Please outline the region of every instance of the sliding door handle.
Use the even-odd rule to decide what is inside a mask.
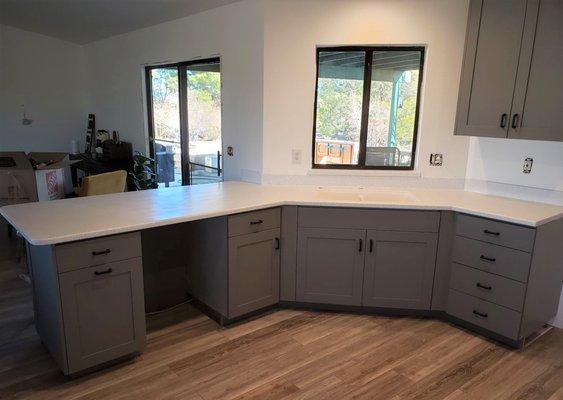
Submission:
[[[369,252],[372,253],[373,251],[373,239],[370,239],[369,242]]]
[[[280,248],[280,240],[277,236],[275,239],[275,250],[279,250]]]
[[[359,247],[358,251],[361,252],[362,252],[363,248],[363,240],[361,239],[359,239]]]

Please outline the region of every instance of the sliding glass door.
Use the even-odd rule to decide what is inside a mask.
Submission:
[[[151,157],[155,158],[159,187],[200,184],[223,181],[222,158],[220,59],[213,59],[150,67],[146,68],[149,130],[149,142]]]

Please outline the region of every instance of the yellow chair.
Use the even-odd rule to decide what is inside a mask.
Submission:
[[[126,184],[127,172],[123,169],[118,171],[95,175],[87,176],[82,179],[81,187],[75,188],[75,192],[79,197],[90,196],[124,192]]]

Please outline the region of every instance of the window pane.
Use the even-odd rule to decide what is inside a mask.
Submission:
[[[153,130],[155,139],[154,146],[154,152],[157,170],[157,179],[160,187],[165,186],[177,186],[182,185],[181,166],[181,151],[180,128],[178,68],[173,67],[171,68],[155,68],[150,70],[152,107],[153,115]]]
[[[321,51],[319,55],[315,143],[315,164],[357,164],[359,151],[365,57],[365,51]]]
[[[421,55],[421,51],[374,51],[373,56],[368,129],[366,155],[366,166],[410,166],[413,155],[413,144]]]
[[[222,180],[222,176],[219,172],[221,165],[221,151],[222,147],[221,136],[221,96],[220,73],[220,64],[216,62],[211,62],[187,66],[187,95],[188,103],[187,107],[189,138],[190,178],[191,184],[196,184],[217,182]]]

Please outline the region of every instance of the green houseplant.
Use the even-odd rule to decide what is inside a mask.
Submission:
[[[133,171],[129,172],[129,177],[132,188],[133,187],[137,190],[145,190],[158,188],[158,184],[156,178],[156,165],[154,160],[144,155],[140,152],[136,151],[133,157]]]

